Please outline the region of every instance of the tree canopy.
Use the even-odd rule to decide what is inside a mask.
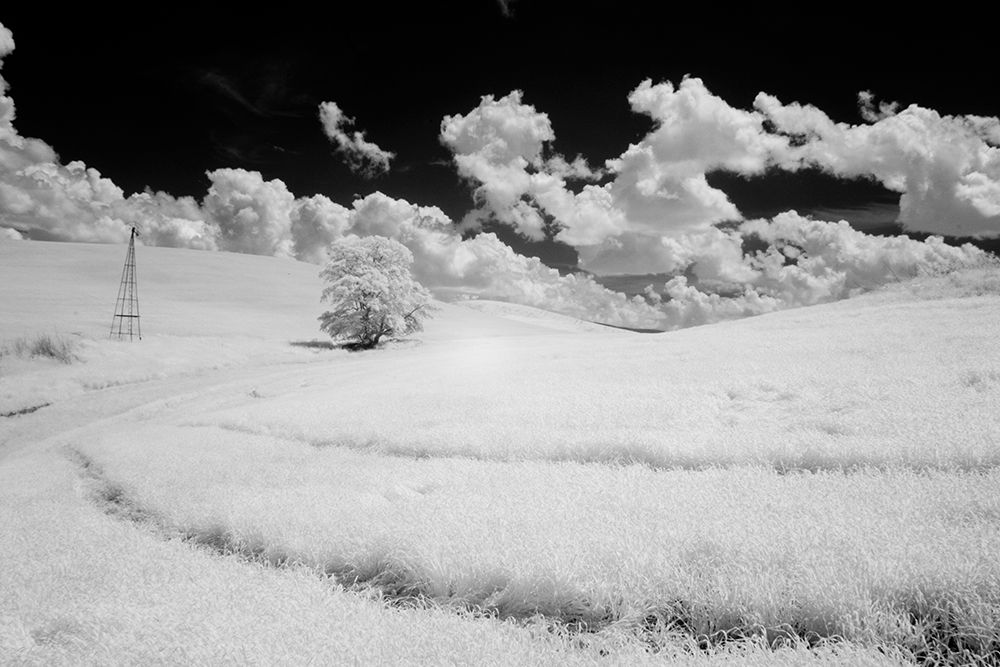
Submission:
[[[358,237],[349,235],[334,242],[329,249],[330,260],[320,274],[326,284],[320,301],[330,304],[331,308],[320,316],[321,329],[335,339],[355,339],[358,347],[364,349],[376,347],[383,339],[399,337],[422,329],[422,321],[430,315],[430,293],[411,276],[410,267],[413,261],[412,252],[397,241],[381,236]]]

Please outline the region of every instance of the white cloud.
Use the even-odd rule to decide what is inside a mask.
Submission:
[[[769,163],[772,154],[783,149],[787,143],[784,138],[766,133],[763,129],[764,117],[758,113],[735,109],[721,98],[711,93],[700,78],[685,77],[677,88],[668,82],[653,85],[650,80],[643,81],[628,97],[634,111],[648,115],[657,123],[656,128],[644,138],[642,144],[650,147],[657,162],[663,165],[662,171],[676,177],[684,177],[719,168],[747,175],[761,173]]]
[[[740,219],[740,213],[723,192],[709,185],[704,175],[712,169],[726,169],[746,174],[759,173],[772,161],[772,153],[785,147],[788,139],[764,132],[762,113],[736,110],[708,91],[700,79],[686,78],[677,89],[669,82],[655,85],[645,80],[628,97],[634,111],[648,115],[657,124],[647,136],[606,165],[614,180],[606,185],[588,185],[575,193],[566,186],[566,179],[598,179],[604,172],[594,170],[579,157],[572,163],[557,155],[546,159],[543,155],[555,136],[548,116],[523,102],[520,90],[499,99],[485,95],[477,108],[465,115],[446,116],[442,123],[441,141],[453,151],[459,174],[477,184],[473,195],[478,207],[463,220],[463,227],[474,228],[487,219],[506,223],[528,238],[539,240],[545,237],[547,216],[558,224],[557,239],[578,248],[584,257],[583,267],[596,272],[663,271],[666,267],[652,265],[658,249],[643,247],[643,267],[627,269],[618,261],[595,261],[597,257],[625,259],[624,248],[639,248],[638,238],[657,238],[706,229],[718,221]]]
[[[11,228],[6,228],[0,227],[0,242],[5,242],[12,241],[23,240],[23,236],[16,230]]]
[[[512,11],[511,6],[515,0],[497,0],[498,6],[501,12],[504,17],[508,18],[512,15]]]
[[[768,244],[765,250],[743,257],[737,262],[730,243],[728,257],[722,257],[696,236],[684,238],[682,243],[696,275],[713,284],[729,282],[740,293],[728,297],[690,285],[684,275],[671,279],[662,288],[668,299],[660,305],[664,325],[673,328],[682,327],[848,298],[886,284],[932,272],[976,265],[987,261],[987,254],[970,245],[954,247],[933,236],[923,243],[905,237],[881,237],[868,235],[853,229],[846,221],[828,222],[805,218],[794,212],[786,212],[768,220],[755,220],[744,222],[736,232],[720,232],[734,240],[744,236],[754,236]]]
[[[482,96],[479,106],[465,115],[444,116],[440,130],[440,141],[453,152],[455,163],[461,176],[478,184],[474,191],[476,206],[463,221],[463,228],[475,228],[489,218],[510,225],[526,237],[538,240],[544,237],[544,221],[534,204],[527,200],[532,188],[530,172],[540,169],[544,162],[542,153],[545,143],[555,138],[547,114],[537,112],[533,106],[522,103],[522,92],[515,90],[498,100],[491,95]]]
[[[561,155],[556,154],[545,160],[544,171],[567,180],[597,180],[604,176],[606,169],[594,169],[583,156],[578,155],[573,161],[569,161]]]
[[[320,194],[312,197],[297,199],[290,215],[290,231],[293,241],[293,252],[295,257],[300,260],[318,264],[325,264],[328,260],[328,248],[331,243],[342,235],[348,224],[349,210]]]
[[[56,162],[31,163],[16,170],[0,168],[0,225],[16,228],[32,238],[60,241],[121,243],[128,239],[130,226],[139,227],[143,242],[147,244],[212,250],[216,249],[216,229],[206,222],[200,207],[192,197],[175,198],[165,193],[139,193],[126,198],[120,188],[96,171],[77,160],[64,166]],[[0,153],[4,145],[0,140]]]
[[[94,242],[120,242],[128,238],[128,227],[116,216],[116,210],[124,201],[123,193],[115,184],[81,162],[72,162],[64,166],[51,161],[27,165],[16,171],[3,170],[0,174],[0,220],[3,224],[46,239]]]
[[[815,107],[793,103],[785,105],[772,96],[760,93],[754,105],[771,120],[779,131],[798,136],[798,145],[785,150],[784,160],[817,166],[837,176],[847,178],[875,178],[888,189],[901,193],[899,221],[909,230],[959,236],[1000,235],[1000,119],[974,116],[944,116],[933,110],[914,105],[898,112],[895,104],[882,104],[876,110],[871,93],[859,95],[862,116],[868,124],[853,125],[832,122],[827,115]]]
[[[707,230],[717,222],[742,219],[742,215],[725,193],[709,185],[705,174],[718,169],[746,175],[760,174],[770,166],[796,167],[786,156],[789,138],[765,131],[766,116],[762,112],[738,110],[708,90],[701,78],[685,77],[680,84],[641,82],[628,97],[633,111],[649,116],[655,124],[653,129],[637,143],[629,146],[618,158],[608,161],[608,168],[616,177],[606,187],[606,215],[570,218],[557,238],[578,247],[585,258],[584,267],[600,273],[627,272],[627,248],[640,252],[639,265],[628,272],[637,273],[669,270],[673,250],[660,248],[667,239]],[[551,209],[560,223],[564,222],[557,209]],[[665,263],[657,265],[657,257],[663,257]]]
[[[915,276],[924,271],[933,271],[974,264],[984,260],[986,254],[970,245],[959,247],[949,246],[939,237],[931,237],[922,242],[905,237],[883,237],[868,235],[853,229],[846,221],[828,222],[806,219],[792,211],[777,216],[771,221],[757,220],[745,222],[739,230],[745,234],[752,234],[771,244],[766,254],[749,261],[760,273],[753,283],[780,297],[788,305],[803,305],[848,297],[871,288]],[[783,257],[795,258],[794,264],[788,264]]]
[[[618,235],[628,230],[630,226],[625,213],[616,206],[612,191],[606,186],[587,185],[578,193],[573,193],[566,188],[565,182],[559,175],[543,174],[532,175],[532,192],[535,200],[544,211],[555,218],[561,229],[555,236],[557,240],[578,247],[599,243],[609,237]]]
[[[424,207],[412,204],[402,199],[394,199],[380,192],[376,192],[354,202],[350,220],[350,232],[359,235],[380,235],[397,239],[408,229],[449,229],[452,225],[451,220],[436,206]]]
[[[688,284],[687,277],[679,276],[672,279],[665,284],[663,290],[669,300],[663,301],[659,307],[663,315],[663,325],[670,329],[675,329],[706,324],[724,320],[737,319],[779,310],[783,306],[778,299],[753,289],[747,289],[737,297],[727,297],[714,293],[704,292]]]
[[[465,115],[445,116],[441,124],[441,141],[458,155],[480,154],[496,163],[509,163],[520,159],[529,164],[539,165],[544,144],[555,137],[547,114],[537,112],[533,106],[522,103],[523,92],[516,90],[497,100],[493,95],[483,96],[478,107]]]
[[[142,242],[147,245],[212,250],[218,249],[218,228],[205,220],[200,206],[193,197],[184,197],[176,198],[162,192],[147,192],[132,195],[116,208],[117,215],[129,226],[135,226],[140,232]]]
[[[658,160],[649,146],[635,146],[610,164],[617,175],[609,190],[614,204],[628,222],[628,228],[633,231],[656,232],[669,235],[705,228],[716,222],[741,219],[741,214],[725,193],[709,185],[703,172],[680,176],[673,167]]]
[[[689,252],[676,241],[668,237],[623,231],[615,235],[609,235],[600,242],[576,247],[580,266],[599,275],[617,275],[655,273],[665,273],[683,269],[688,264]]]
[[[869,93],[859,95],[864,125],[837,124],[813,105],[784,104],[766,93],[758,94],[752,110],[737,109],[709,91],[700,79],[687,77],[679,84],[642,82],[628,97],[633,110],[649,116],[656,124],[648,134],[606,165],[614,180],[604,185],[588,185],[573,193],[565,183],[572,176],[596,175],[589,167],[571,168],[564,159],[543,157],[556,137],[547,115],[524,103],[519,90],[499,99],[487,95],[469,114],[444,117],[440,140],[454,152],[459,174],[475,183],[476,208],[463,221],[463,228],[474,228],[487,219],[509,224],[524,236],[538,241],[555,228],[555,238],[577,248],[582,268],[601,274],[667,272],[685,264],[698,245],[696,270],[729,279],[742,274],[733,234],[712,236],[715,223],[743,218],[724,192],[709,185],[705,175],[715,169],[755,176],[770,168],[793,170],[815,165],[844,178],[876,178],[888,188],[900,192],[899,220],[910,230],[954,235],[990,235],[1000,233],[1000,119],[974,116],[948,117],[914,105],[900,112],[894,104],[877,104]],[[721,245],[704,245],[708,238]]]
[[[596,180],[604,173],[594,169],[580,155],[571,162],[555,152],[546,157],[548,144],[555,139],[549,116],[522,102],[523,92],[516,90],[498,99],[491,95],[483,96],[478,106],[465,115],[446,116],[442,121],[440,139],[454,154],[454,160],[460,175],[476,184],[473,196],[477,206],[462,221],[463,229],[475,229],[488,219],[509,225],[528,238],[541,241],[546,235],[546,215],[556,218],[572,240],[577,240],[572,229],[581,228],[580,238],[592,238],[594,229],[617,229],[622,222],[616,219],[605,188],[592,185],[585,186],[580,194],[574,194],[566,187],[566,180]]]
[[[12,32],[1,23],[0,24],[0,58],[3,58],[14,50],[15,46]]]
[[[371,177],[387,172],[395,154],[384,150],[374,143],[367,140],[361,130],[348,133],[347,128],[354,124],[354,119],[347,117],[335,102],[322,102],[319,107],[319,116],[324,132],[330,140],[336,143],[339,151],[343,154],[351,170],[367,177]]]
[[[294,205],[294,197],[281,180],[265,181],[259,172],[226,168],[206,173],[212,184],[203,202],[204,214],[219,229],[218,248],[222,250],[252,254],[270,255],[292,257],[291,219],[290,215]]]
[[[628,232],[605,240],[601,244],[578,248],[581,264],[595,269],[599,273],[605,275],[680,272],[689,270],[703,283],[717,283],[736,284],[752,280],[753,270],[745,264],[742,247],[743,239],[738,230],[726,230],[710,227],[704,230],[688,233],[678,237]]]

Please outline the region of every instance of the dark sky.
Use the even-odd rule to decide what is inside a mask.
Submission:
[[[16,126],[22,135],[42,138],[58,151],[63,162],[81,159],[130,193],[146,187],[201,198],[207,187],[206,169],[241,166],[284,181],[298,197],[322,192],[342,204],[375,190],[416,203],[438,205],[456,220],[470,207],[469,187],[460,181],[437,137],[442,116],[472,110],[482,95],[524,90],[524,101],[549,114],[556,134],[555,149],[569,157],[582,153],[595,166],[617,155],[652,128],[648,118],[631,113],[626,95],[643,79],[678,81],[685,73],[701,77],[709,89],[736,107],[750,108],[757,91],[818,106],[837,121],[858,122],[856,93],[869,89],[881,100],[920,104],[948,114],[1000,115],[994,39],[984,17],[947,15],[943,7],[919,16],[871,17],[871,6],[805,5],[788,13],[758,2],[736,12],[708,2],[703,12],[671,10],[667,3],[517,1],[506,11],[494,0],[420,3],[362,2],[350,9],[276,3],[252,11],[247,4],[222,7],[164,5],[164,9],[112,11],[93,3],[67,10],[37,3],[0,10],[0,21],[13,31],[17,47],[2,68],[17,106]],[[787,208],[840,210],[879,204],[890,213],[898,197],[871,183],[848,183],[815,174],[787,174],[749,180],[724,174],[709,176],[747,216],[770,214]],[[316,114],[319,102],[334,100],[376,144],[397,154],[391,173],[369,180],[351,173],[322,133]]]

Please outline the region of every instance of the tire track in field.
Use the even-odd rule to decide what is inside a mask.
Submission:
[[[512,613],[486,599],[476,602],[438,598],[403,562],[384,560],[365,566],[349,563],[319,565],[303,561],[282,548],[240,539],[221,527],[207,530],[187,530],[173,524],[157,512],[145,506],[126,489],[109,478],[101,466],[89,456],[70,446],[66,448],[66,455],[78,468],[88,499],[110,517],[130,523],[164,540],[181,540],[196,548],[205,549],[215,556],[236,558],[244,562],[277,568],[302,566],[346,590],[378,600],[389,606],[412,608],[449,608],[476,616],[542,627],[554,633],[570,633],[585,643],[587,636],[612,627],[632,635],[656,650],[658,635],[683,633],[690,636],[705,648],[735,639],[746,639],[749,635],[738,628],[699,636],[695,633],[688,606],[681,601],[675,601],[638,619],[625,619],[606,609],[596,607],[589,609],[579,604],[564,608],[555,607],[530,613]],[[778,630],[770,641],[807,641],[813,645],[834,640],[820,637],[800,638],[792,631]]]
[[[921,459],[911,460],[871,459],[864,461],[848,462],[833,456],[792,457],[779,455],[756,458],[714,458],[692,454],[660,455],[649,452],[617,451],[593,447],[581,452],[543,451],[533,455],[529,450],[519,450],[513,455],[477,451],[471,448],[438,446],[429,447],[403,442],[353,438],[348,435],[318,438],[284,429],[255,428],[232,422],[189,421],[183,426],[217,428],[224,431],[255,436],[264,436],[301,443],[317,449],[341,448],[362,453],[409,460],[438,459],[463,459],[500,463],[529,460],[553,463],[572,463],[616,466],[637,465],[655,470],[670,471],[674,470],[693,471],[752,466],[768,468],[780,474],[834,472],[849,474],[863,472],[882,472],[903,470],[923,472],[932,471],[963,473],[987,473],[1000,467],[1000,451],[990,457],[977,457],[973,460],[943,460]]]

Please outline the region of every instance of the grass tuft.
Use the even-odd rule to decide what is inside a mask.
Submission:
[[[21,337],[0,345],[0,358],[7,356],[22,358],[50,358],[65,364],[69,364],[80,359],[75,352],[76,346],[74,342],[62,336],[51,334],[38,334],[33,337]]]

